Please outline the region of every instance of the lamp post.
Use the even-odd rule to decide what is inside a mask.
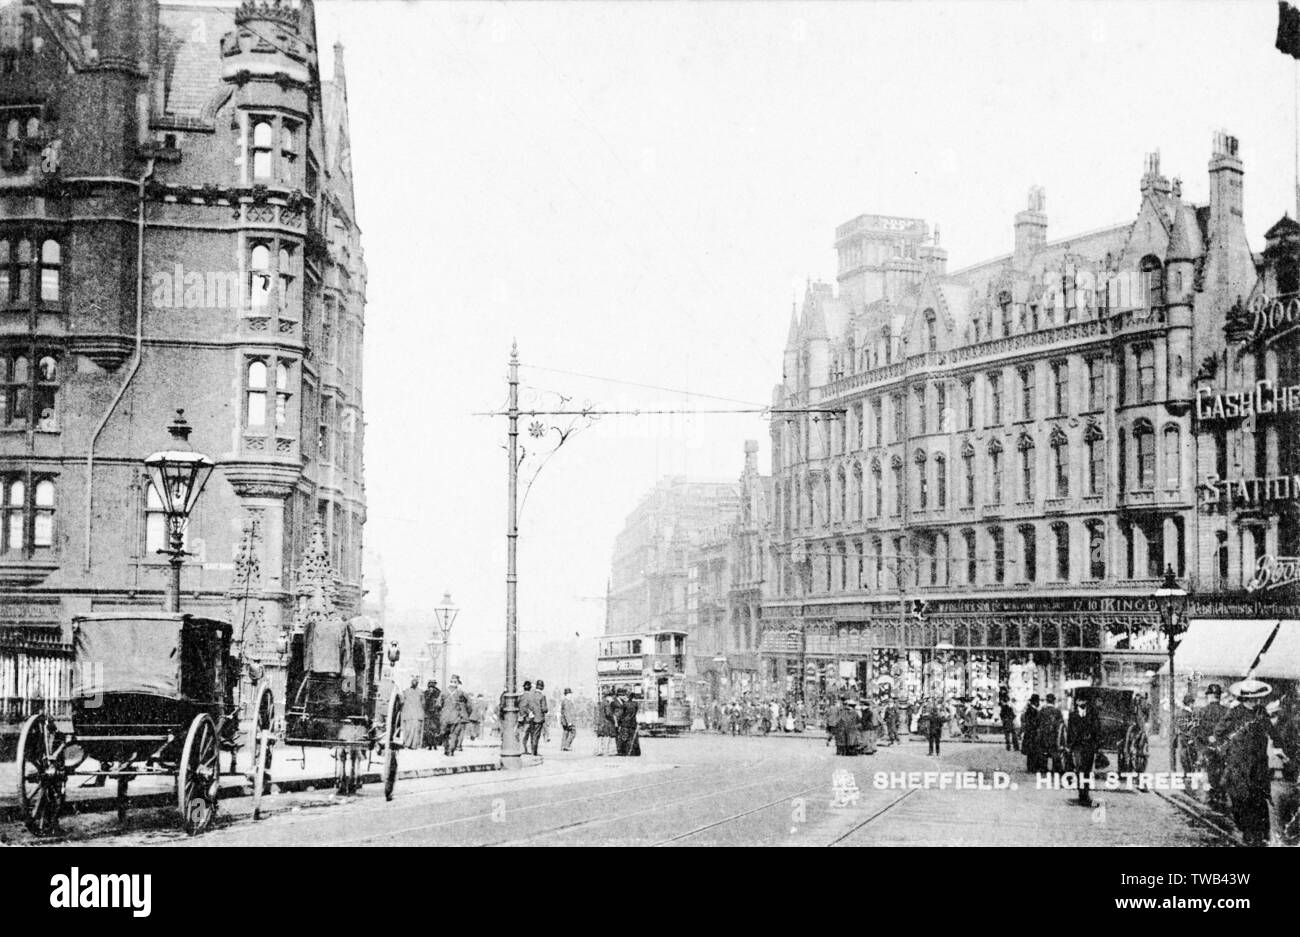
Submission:
[[[517,345],[512,344],[508,373],[509,396],[508,403],[508,492],[506,600],[506,661],[505,684],[501,707],[501,756],[503,769],[522,769],[522,749],[518,738],[517,645],[518,638],[517,603],[518,479],[519,363]]]
[[[448,665],[450,634],[453,625],[459,612],[459,608],[453,603],[449,592],[445,592],[441,604],[434,609],[435,616],[442,635],[442,686],[445,692],[448,685]]]
[[[1175,654],[1179,635],[1186,631],[1187,627],[1185,614],[1187,594],[1178,584],[1171,565],[1167,565],[1162,586],[1152,595],[1160,604],[1160,610],[1162,621],[1161,630],[1166,635],[1169,669],[1169,770],[1174,770],[1177,763],[1177,735],[1174,724],[1176,715]]]
[[[149,479],[162,504],[167,524],[167,545],[157,552],[168,555],[171,569],[165,611],[180,613],[181,571],[185,555],[184,537],[187,520],[216,464],[209,457],[184,448],[192,428],[183,417],[183,410],[178,409],[176,419],[167,427],[176,448],[153,453],[144,460]]]

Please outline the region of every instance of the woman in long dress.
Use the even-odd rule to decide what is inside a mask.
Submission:
[[[419,675],[412,677],[410,685],[402,694],[401,737],[403,746],[408,749],[417,749],[422,748],[424,719],[424,696],[419,687]]]

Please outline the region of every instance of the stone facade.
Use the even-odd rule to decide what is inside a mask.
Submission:
[[[0,477],[5,535],[0,551],[0,692],[8,721],[68,690],[56,662],[66,659],[69,619],[77,613],[159,609],[165,582],[160,516],[151,500],[140,460],[167,444],[166,425],[179,408],[193,428],[190,444],[219,463],[189,523],[182,608],[233,619],[252,656],[273,659],[275,637],[291,620],[296,565],[316,521],[323,521],[344,614],[360,611],[364,512],[361,364],[366,273],[353,197],[342,48],[335,47],[333,80],[321,80],[312,3],[257,2],[174,5],[147,0],[89,0],[77,6],[29,0],[0,10],[0,104],[5,140],[0,179]]]
[[[991,702],[999,685],[1008,685],[1018,700],[1080,679],[1145,688],[1165,649],[1153,593],[1167,567],[1203,602],[1216,590],[1240,589],[1257,553],[1294,540],[1293,523],[1240,504],[1231,514],[1214,514],[1202,504],[1205,475],[1253,474],[1261,456],[1275,475],[1294,470],[1273,431],[1245,457],[1215,456],[1193,406],[1201,387],[1251,387],[1256,365],[1238,360],[1224,334],[1233,307],[1264,288],[1246,239],[1242,208],[1243,169],[1235,139],[1222,132],[1214,137],[1206,205],[1185,200],[1180,182],[1161,176],[1158,154],[1147,157],[1135,219],[1065,240],[1048,241],[1045,195],[1036,188],[1015,220],[1012,253],[951,273],[937,233],[920,220],[863,215],[837,229],[838,287],[811,282],[791,323],[782,379],[773,392],[772,448],[774,584],[762,607],[762,652],[773,682],[809,693],[827,692],[846,679],[912,696],[938,689]],[[1268,234],[1275,255],[1295,254],[1294,222]],[[1289,366],[1265,357],[1262,371],[1285,385]],[[1225,453],[1251,450],[1233,426]],[[805,408],[840,409],[842,413],[788,413]]]

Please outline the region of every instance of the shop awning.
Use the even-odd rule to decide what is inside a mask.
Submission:
[[[1282,620],[1272,644],[1264,653],[1254,675],[1262,679],[1274,678],[1300,680],[1300,621]]]
[[[1245,676],[1276,625],[1278,620],[1256,619],[1192,619],[1175,653],[1175,671],[1181,675],[1197,672],[1220,677]],[[1167,660],[1159,672],[1168,675]]]

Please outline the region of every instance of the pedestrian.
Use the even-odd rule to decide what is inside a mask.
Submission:
[[[486,701],[482,693],[478,693],[471,701],[470,718],[466,728],[470,741],[477,741],[481,734],[486,708]]]
[[[842,747],[838,733],[838,728],[841,706],[838,702],[832,701],[827,708],[825,718],[825,728],[827,735],[827,745],[834,741],[836,747],[836,754],[843,754]]]
[[[1046,769],[1050,760],[1050,769],[1053,774],[1060,774],[1064,771],[1062,741],[1061,737],[1065,719],[1056,704],[1056,696],[1050,692],[1046,697],[1045,704],[1038,713],[1037,730],[1037,744],[1041,766]]]
[[[427,684],[423,697],[423,703],[422,707],[424,714],[423,737],[423,748],[435,749],[440,741],[440,722],[439,715],[441,690],[438,686],[437,681],[430,679]]]
[[[452,675],[447,691],[442,694],[439,715],[443,736],[444,754],[449,757],[454,755],[461,746],[464,726],[470,719],[470,706],[468,698],[461,688],[461,681],[458,675]]]
[[[531,680],[525,680],[523,684],[524,689],[519,698],[519,718],[521,729],[523,753],[537,755],[543,719],[543,696],[534,688]]]
[[[930,697],[923,710],[922,719],[925,724],[926,735],[928,742],[928,755],[940,756],[941,740],[944,722],[944,710],[940,701],[934,697]]]
[[[615,693],[612,687],[606,687],[603,692],[602,699],[598,704],[594,720],[597,739],[596,755],[603,756],[612,754],[615,734],[614,729],[616,721],[615,710]]]
[[[1074,710],[1071,714],[1067,727],[1067,744],[1071,753],[1078,791],[1078,804],[1091,807],[1091,792],[1093,785],[1093,769],[1101,739],[1100,720],[1096,708],[1091,706],[1086,697],[1076,694]]]
[[[639,704],[636,698],[632,696],[624,689],[620,689],[618,695],[619,706],[616,741],[617,745],[617,756],[639,756],[640,752],[637,719]]]
[[[1176,743],[1183,772],[1189,775],[1196,770],[1198,763],[1198,756],[1196,738],[1197,716],[1194,707],[1197,695],[1189,689],[1182,699],[1173,722],[1177,739]]]
[[[873,703],[868,700],[864,700],[861,717],[862,741],[862,752],[869,755],[877,753],[877,735],[879,728],[879,720]]]
[[[560,708],[560,720],[562,731],[561,751],[569,751],[576,736],[575,717],[575,704],[572,698],[572,690],[566,687],[563,691]]]
[[[977,713],[973,703],[966,703],[961,714],[962,733],[964,742],[972,742],[976,741],[978,724],[977,721]]]
[[[1040,694],[1034,693],[1030,697],[1021,717],[1021,749],[1026,758],[1026,772],[1035,773],[1041,770],[1038,741],[1038,723],[1040,708]]]
[[[1006,750],[1020,752],[1020,740],[1016,725],[1016,714],[1007,693],[1003,692],[1000,696],[999,707],[999,716],[1003,731]]]
[[[422,747],[424,736],[423,726],[424,718],[424,695],[419,686],[419,674],[414,674],[411,678],[409,687],[402,693],[401,738],[403,747],[414,750]]]
[[[1270,818],[1271,770],[1268,757],[1268,747],[1271,725],[1262,704],[1272,690],[1270,685],[1251,677],[1232,686],[1229,691],[1241,702],[1215,731],[1222,736],[1224,759],[1223,782],[1234,820],[1246,846],[1268,846],[1270,833]]]
[[[1204,766],[1209,787],[1209,801],[1211,806],[1221,810],[1227,808],[1227,798],[1224,782],[1225,758],[1222,742],[1222,734],[1218,729],[1229,711],[1221,704],[1222,690],[1220,684],[1210,684],[1206,690],[1207,702],[1197,712],[1193,734],[1196,744],[1198,761]]]
[[[1277,815],[1277,827],[1282,843],[1289,846],[1300,845],[1300,739],[1300,708],[1297,704],[1297,694],[1300,690],[1294,689],[1276,703],[1273,733],[1273,740],[1281,758],[1281,783],[1275,803]]]
[[[542,715],[541,728],[542,740],[550,742],[550,725],[554,717],[550,710],[549,701],[544,693],[545,687],[544,681],[539,679],[536,683],[536,689],[541,698]]]

